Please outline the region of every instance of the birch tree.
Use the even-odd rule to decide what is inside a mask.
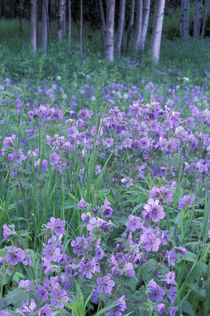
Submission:
[[[135,50],[139,50],[140,48],[140,43],[142,31],[142,22],[143,6],[143,0],[137,0],[137,11],[136,28],[135,45]]]
[[[64,16],[64,0],[59,0],[59,13],[58,28],[57,34],[58,36],[58,40],[61,41],[63,37],[63,32]]]
[[[142,27],[141,37],[140,44],[140,50],[144,50],[146,39],[148,28],[149,22],[150,10],[151,0],[146,0],[144,1],[143,10]]]
[[[71,40],[71,0],[68,0],[68,40],[70,46]]]
[[[122,42],[124,29],[125,19],[125,12],[126,0],[121,0],[120,5],[120,9],[118,25],[117,40],[117,58],[119,59],[121,54]]]
[[[195,3],[194,20],[193,31],[193,35],[194,37],[199,36],[200,36],[201,32],[201,26],[202,10],[202,0],[196,0]]]
[[[115,14],[115,8],[116,0],[107,0],[107,9],[106,20],[105,39],[104,52],[106,60],[112,62],[114,59],[114,32]]]
[[[99,9],[101,21],[101,27],[102,37],[103,43],[105,46],[105,40],[106,24],[105,17],[104,13],[103,4],[102,0],[99,0],[98,5],[99,3]]]
[[[64,10],[63,8],[64,14],[63,29],[63,35],[67,34],[66,33],[66,0],[64,0]]]
[[[48,32],[48,0],[43,0],[42,5],[42,26],[41,43],[42,51],[45,52],[47,51]]]
[[[189,35],[189,14],[190,4],[190,0],[181,0],[181,13],[180,30],[180,36],[183,37],[188,37]]]
[[[156,62],[157,63],[159,62],[160,50],[161,41],[162,33],[162,28],[164,16],[165,2],[165,0],[156,0],[155,3],[155,8],[153,28],[152,35],[151,43],[152,57]]]
[[[84,53],[83,52],[83,0],[80,0],[80,29],[79,33],[80,43],[80,54]]]
[[[38,22],[37,18],[38,12],[38,0],[31,0],[30,15],[30,41],[32,45],[34,52],[38,51],[37,50],[38,31]]]
[[[129,23],[128,30],[127,40],[126,51],[128,51],[131,37],[132,32],[133,28],[134,20],[135,2],[135,0],[132,0],[131,5],[131,11]]]
[[[208,4],[208,0],[204,0],[204,11],[203,15],[202,26],[201,37],[204,37],[205,33],[206,24],[207,18]]]

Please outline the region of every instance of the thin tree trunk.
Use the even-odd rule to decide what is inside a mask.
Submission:
[[[66,33],[66,0],[64,0],[64,16],[63,29],[63,35],[67,34]]]
[[[146,39],[148,28],[149,22],[150,10],[151,0],[146,0],[144,1],[143,14],[143,19],[142,28],[140,44],[140,48],[143,52],[145,45]]]
[[[51,47],[51,0],[48,0],[48,6],[47,11],[48,9],[47,20],[47,25],[48,39],[49,47]]]
[[[143,0],[137,0],[137,15],[136,28],[135,45],[135,50],[137,50],[137,52],[140,48],[140,44],[142,29],[142,22],[143,6]]]
[[[205,34],[206,23],[207,19],[208,4],[208,0],[205,0],[204,3],[204,10],[203,17],[202,26],[201,37],[203,38]]]
[[[182,36],[186,38],[187,37],[189,36],[189,14],[190,4],[190,0],[182,0],[182,9],[183,11],[181,20],[182,22]]]
[[[61,41],[63,37],[63,32],[64,16],[64,0],[59,0],[59,14],[58,29],[57,33],[58,37],[58,40]]]
[[[106,19],[106,23],[105,42],[105,59],[108,61],[112,62],[114,59],[114,32],[115,14],[115,8],[116,0],[108,0],[107,3],[108,3],[108,7]]]
[[[195,3],[195,9],[194,18],[193,35],[194,37],[199,36],[200,36],[201,30],[201,26],[202,10],[202,0],[196,0]]]
[[[155,12],[153,30],[152,40],[151,45],[152,53],[152,57],[156,62],[157,63],[159,62],[160,50],[161,41],[162,33],[162,28],[164,16],[165,0],[156,0],[155,5]]]
[[[80,29],[79,33],[80,43],[80,54],[83,54],[83,0],[80,0]]]
[[[42,50],[45,54],[47,50],[48,34],[48,0],[43,0],[42,7],[42,27],[41,44]]]
[[[70,46],[71,40],[71,0],[68,0],[68,40]]]
[[[38,51],[37,50],[37,46],[38,32],[38,19],[37,21],[38,15],[38,0],[31,0],[30,17],[30,41],[32,45],[34,52]]]
[[[125,10],[126,0],[121,0],[120,5],[120,10],[118,26],[117,39],[117,57],[119,60],[121,53],[122,41],[123,37],[125,21]]]
[[[102,0],[99,0],[99,9],[101,20],[102,25],[101,27],[102,37],[103,43],[105,46],[105,37],[106,25],[104,13],[103,4]]]
[[[135,3],[135,0],[132,0],[131,7],[131,12],[129,24],[128,31],[127,40],[126,51],[128,51],[130,43],[131,36],[133,28],[134,20]]]

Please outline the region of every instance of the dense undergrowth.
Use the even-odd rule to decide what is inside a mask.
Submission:
[[[143,56],[138,56],[130,50],[130,57],[125,56],[118,62],[108,65],[103,59],[102,51],[93,49],[98,42],[85,41],[85,54],[81,57],[74,39],[70,49],[64,40],[61,46],[54,42],[47,55],[33,54],[29,45],[24,39],[27,34],[26,28],[22,40],[12,35],[1,43],[0,56],[1,63],[0,78],[0,165],[0,223],[2,227],[0,257],[1,278],[0,295],[0,316],[4,310],[13,315],[52,315],[92,315],[208,315],[209,302],[208,231],[208,203],[209,131],[210,120],[208,106],[209,68],[208,39],[163,41],[161,61],[157,67],[152,63],[148,52]]]

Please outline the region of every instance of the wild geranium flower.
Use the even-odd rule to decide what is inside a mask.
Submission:
[[[163,186],[159,187],[161,188],[155,187],[154,187],[150,190],[149,194],[152,199],[159,200],[163,203],[169,203],[173,201],[173,191]]]
[[[82,260],[80,263],[80,273],[88,279],[90,279],[94,276],[93,275],[96,271],[96,264],[94,260]]]
[[[143,206],[144,210],[142,212],[142,216],[146,219],[151,218],[153,222],[157,222],[164,218],[165,216],[164,210],[162,206],[160,205],[159,204],[159,200],[156,200],[150,199],[146,202],[148,203]]]
[[[140,218],[133,215],[131,215],[130,214],[129,219],[125,224],[128,228],[130,231],[135,232],[137,230],[142,228],[142,223]]]
[[[110,217],[112,215],[113,211],[112,207],[111,209],[111,203],[107,200],[109,199],[105,198],[104,205],[102,209],[102,217]]]
[[[160,303],[162,304],[158,304],[157,309],[158,314],[161,315],[165,312],[166,307],[164,303]]]
[[[105,292],[103,293],[110,294],[112,292],[112,288],[116,285],[115,284],[114,280],[111,279],[109,275],[105,275],[104,277],[100,277],[96,279],[97,285],[96,291],[99,293]]]
[[[27,301],[23,301],[22,306],[22,307],[17,309],[17,310],[20,314],[24,316],[26,315],[30,315],[34,313],[36,309],[37,306],[34,300],[32,298],[30,302],[30,303]]]
[[[140,238],[140,240],[142,243],[144,247],[147,251],[152,251],[157,252],[161,243],[161,239],[156,235],[152,229],[145,229],[142,234]]]
[[[96,165],[95,170],[95,174],[97,175],[101,173],[101,169],[100,165]]]
[[[11,316],[11,314],[9,312],[2,310],[1,309],[0,314],[2,316]]]
[[[134,277],[135,273],[133,264],[130,262],[126,262],[123,269],[123,272],[127,274],[126,275],[130,277]]]
[[[153,279],[149,281],[148,285],[150,289],[149,296],[151,300],[159,303],[160,302],[161,302],[166,294],[166,291],[161,287],[153,280]]]
[[[16,265],[20,262],[24,264],[25,265],[27,265],[26,259],[26,255],[24,251],[20,248],[13,247],[9,248],[7,252],[6,259],[11,265]]]
[[[173,249],[169,251],[167,249],[165,256],[168,261],[169,266],[175,266],[175,261],[176,261],[178,257],[177,256],[174,249]]]
[[[43,286],[38,285],[35,294],[36,292],[36,294],[43,303],[45,301],[48,300],[48,289],[47,289]]]
[[[165,276],[165,279],[167,284],[171,284],[176,285],[175,278],[175,273],[173,270],[172,272],[168,272]]]
[[[14,224],[8,225],[4,224],[3,227],[3,239],[5,240],[12,236],[16,235],[15,229],[15,225]]]
[[[38,316],[51,316],[52,314],[52,310],[48,304],[45,304],[42,308],[38,310]]]
[[[65,220],[60,220],[58,217],[57,219],[52,217],[51,217],[49,222],[47,223],[47,227],[51,229],[52,233],[54,233],[56,235],[63,235],[65,232]]]
[[[84,208],[87,206],[87,202],[83,199],[85,198],[82,198],[77,205],[78,208]]]
[[[195,198],[195,197],[194,193],[193,195],[186,195],[182,198],[179,200],[178,209],[179,210],[180,210],[186,207],[190,207]]]
[[[111,310],[106,313],[106,316],[119,316],[123,315],[123,313],[127,308],[127,306],[125,301],[125,297],[123,294],[123,296],[118,299],[118,300],[113,303],[114,305],[116,304],[118,305]]]
[[[65,302],[68,302],[69,300],[69,299],[65,290],[63,289],[59,290],[53,289],[51,293],[52,297],[50,300],[50,303],[54,306],[60,309],[64,307],[64,304],[59,301]]]
[[[52,166],[52,167],[57,165],[60,164],[61,160],[61,158],[56,152],[52,152],[49,156],[50,165]]]
[[[175,285],[174,287],[170,287],[169,292],[170,295],[169,298],[170,303],[172,304],[176,301],[177,297],[177,290]]]
[[[59,248],[52,244],[50,244],[46,246],[43,250],[43,254],[48,261],[50,262],[54,261],[52,262],[57,262],[57,261],[59,258],[61,253],[60,248]]]
[[[170,307],[168,311],[169,311],[169,316],[175,316],[178,310],[178,307]]]

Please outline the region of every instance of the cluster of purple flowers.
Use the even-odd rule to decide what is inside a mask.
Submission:
[[[35,312],[39,315],[52,315],[53,310],[62,309],[74,291],[75,284],[81,280],[86,281],[87,289],[92,295],[92,303],[96,304],[100,299],[105,302],[112,300],[113,308],[105,314],[109,316],[120,315],[130,306],[130,301],[126,302],[126,297],[119,289],[118,280],[135,279],[137,268],[151,258],[155,258],[156,254],[162,256],[160,267],[146,286],[147,300],[151,301],[154,309],[160,315],[168,310],[169,315],[175,315],[176,307],[171,307],[168,303],[173,304],[177,299],[175,273],[173,269],[179,253],[183,254],[187,251],[183,248],[170,248],[168,232],[154,225],[163,218],[164,211],[159,202],[168,203],[173,202],[173,190],[162,187],[153,187],[150,191],[150,197],[159,198],[160,200],[149,199],[147,203],[143,206],[142,217],[129,215],[128,220],[125,224],[126,229],[119,240],[109,249],[103,245],[114,227],[111,221],[107,222],[105,218],[111,216],[113,211],[110,202],[106,198],[102,207],[98,207],[97,214],[104,218],[99,218],[94,211],[89,212],[92,206],[83,199],[78,203],[83,212],[81,218],[87,235],[76,236],[71,242],[71,256],[66,253],[63,242],[66,222],[57,218],[51,217],[48,223],[43,226],[44,241],[41,262],[42,270],[45,276],[42,280],[21,280],[18,287],[23,289],[27,292],[34,292],[37,300],[23,301],[21,307],[17,307],[17,311],[22,315],[28,315]],[[31,260],[24,250],[15,247],[7,248],[6,257],[1,259],[1,263],[7,262],[7,264],[15,265],[19,263],[32,265]],[[3,236],[8,241],[14,237],[15,227],[4,225]]]

